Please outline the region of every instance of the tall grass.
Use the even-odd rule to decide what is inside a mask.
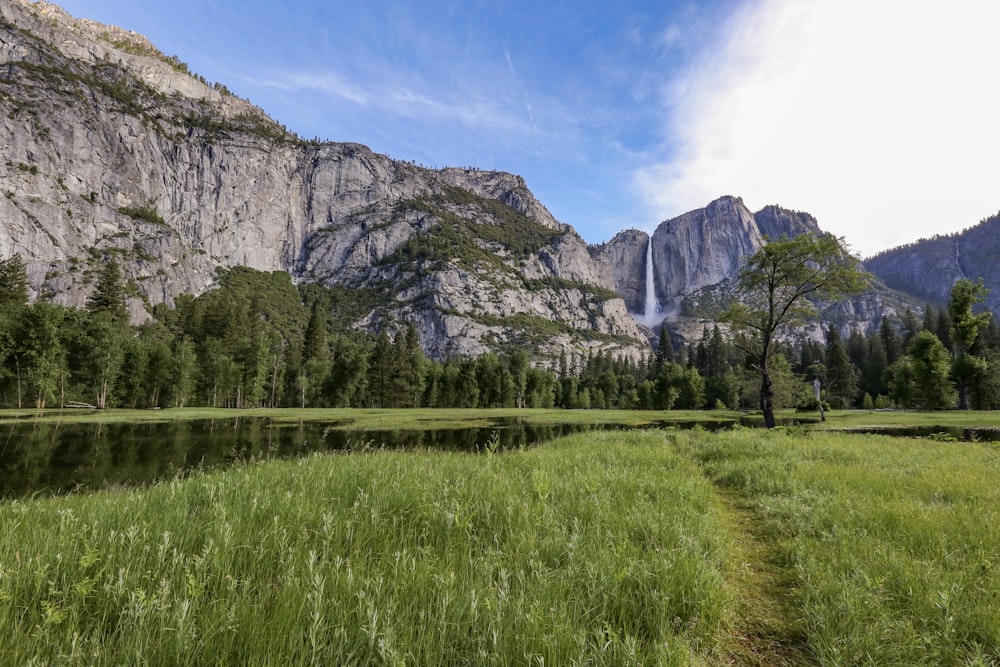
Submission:
[[[698,459],[713,481],[740,494],[757,518],[790,587],[785,615],[786,633],[800,638],[799,655],[810,665],[983,665],[1000,663],[1000,488],[1000,450],[994,445],[835,434],[741,431],[709,437],[685,433],[675,434],[681,450]]]
[[[166,483],[144,490],[11,502],[0,507],[0,664],[542,665],[581,664],[681,665],[716,662],[732,620],[732,602],[726,583],[728,537],[718,518],[712,485],[657,432],[589,433],[530,450],[485,455],[379,451],[315,456],[296,462],[272,462]]]

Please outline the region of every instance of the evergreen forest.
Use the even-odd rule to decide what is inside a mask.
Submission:
[[[128,324],[125,286],[119,266],[111,259],[100,270],[84,308],[67,307],[43,298],[30,303],[24,261],[17,255],[0,262],[0,406],[27,408],[78,406],[133,408],[184,407],[513,407],[589,409],[755,409],[760,379],[718,325],[704,329],[699,341],[675,346],[666,327],[660,333],[658,346],[643,360],[629,360],[602,354],[568,353],[542,367],[523,350],[438,361],[425,358],[416,329],[408,322],[389,323],[376,337],[351,326],[365,315],[365,300],[351,290],[293,283],[287,273],[236,268],[218,273],[218,287],[199,296],[178,296],[173,307],[155,306],[152,321],[136,326]],[[827,408],[1000,409],[1000,325],[981,305],[986,289],[964,279],[954,285],[947,306],[926,306],[922,314],[907,311],[897,319],[883,318],[880,329],[869,334],[853,333],[845,340],[835,328],[827,329],[824,341],[785,336],[771,362],[775,407],[816,411],[813,383],[818,378]]]

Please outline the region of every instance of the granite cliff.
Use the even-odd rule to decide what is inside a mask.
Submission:
[[[240,266],[288,273],[296,280],[354,289],[367,313],[353,325],[374,332],[412,321],[428,354],[437,358],[519,348],[529,349],[540,363],[553,363],[562,352],[606,351],[637,358],[648,351],[648,326],[669,314],[675,334],[695,336],[720,313],[741,265],[771,237],[822,232],[810,214],[769,206],[753,214],[739,198],[727,196],[660,224],[652,233],[625,230],[606,243],[589,247],[571,227],[556,220],[516,174],[472,169],[428,169],[377,154],[360,144],[304,142],[250,103],[190,73],[178,58],[165,56],[139,34],[72,17],[48,2],[0,0],[0,152],[0,258],[19,253],[28,265],[32,294],[79,306],[86,300],[99,265],[115,257],[129,282],[132,320],[148,319],[151,307],[186,293],[198,294],[216,285],[217,270]],[[1000,285],[989,250],[999,218],[959,237],[929,240],[917,264],[902,249],[870,259],[866,265],[890,285],[939,303],[956,277],[983,275],[989,285]],[[886,315],[916,304],[878,282],[871,294],[828,308],[823,317],[844,329],[872,329]]]
[[[130,284],[132,318],[142,321],[151,306],[185,293],[199,293],[215,285],[216,269],[243,266],[265,271],[286,271],[296,279],[354,288],[372,300],[371,312],[355,325],[373,331],[403,320],[415,323],[426,351],[436,357],[526,346],[542,358],[555,359],[562,350],[607,350],[638,358],[647,345],[621,298],[607,288],[583,241],[570,226],[558,223],[516,175],[471,169],[429,170],[375,153],[360,144],[303,142],[250,103],[195,76],[175,57],[165,57],[140,35],[71,17],[53,3],[5,0],[0,5],[0,99],[6,112],[0,120],[3,158],[0,175],[0,257],[19,252],[28,265],[33,293],[78,306],[87,298],[96,268],[110,257],[118,259]]]
[[[591,250],[608,286],[621,294],[632,313],[639,319],[651,323],[645,317],[646,291],[651,286],[661,310],[655,321],[667,317],[672,329],[682,337],[698,336],[705,325],[718,317],[733,292],[733,280],[749,256],[765,244],[768,238],[823,233],[814,217],[806,213],[771,205],[753,214],[738,197],[725,196],[697,209],[661,223],[652,234],[653,276],[649,286],[642,279],[650,235],[635,229],[620,233],[610,241]],[[823,322],[811,327],[810,334],[821,338],[824,324],[836,324],[846,333],[853,329],[869,331],[878,326],[884,315],[893,315],[908,307],[916,307],[917,303],[876,280],[870,293],[826,307],[822,314]]]
[[[961,233],[947,236],[939,236],[889,250],[865,260],[865,266],[888,285],[932,304],[941,306],[947,303],[953,284],[960,279],[966,278],[975,282],[981,279],[990,290],[984,305],[995,313],[1000,313],[1000,239],[1000,212]]]

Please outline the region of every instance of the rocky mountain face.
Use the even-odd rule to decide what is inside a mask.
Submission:
[[[751,213],[739,198],[723,197],[712,202],[705,208],[689,212],[659,225],[652,235],[654,279],[657,300],[669,313],[679,310],[681,297],[691,294],[706,286],[717,284],[735,275],[748,257],[763,245],[764,241]]]
[[[771,237],[822,232],[812,215],[772,206],[751,213],[739,198],[729,196],[660,224],[652,234],[628,229],[602,245],[589,247],[572,228],[555,220],[517,175],[473,169],[430,170],[380,155],[359,144],[304,142],[254,106],[199,78],[135,33],[71,17],[54,4],[27,0],[0,0],[0,152],[0,258],[19,253],[28,265],[34,295],[80,306],[90,292],[98,266],[114,257],[129,281],[133,320],[148,319],[150,308],[185,293],[198,294],[216,285],[217,269],[240,266],[289,273],[297,280],[351,288],[367,314],[354,325],[374,332],[412,321],[428,354],[436,358],[521,348],[530,350],[542,364],[565,352],[606,351],[637,358],[649,350],[646,311],[655,300],[677,334],[695,336],[720,313],[743,262]],[[889,285],[934,302],[945,300],[954,278],[983,276],[988,285],[1000,286],[993,247],[1000,221],[997,217],[960,236],[933,240],[871,258],[865,265]],[[845,329],[876,327],[883,316],[915,305],[879,282],[871,294],[832,307],[823,317]],[[992,308],[1000,307],[1000,289],[994,289]]]
[[[653,273],[652,284],[662,315],[668,317],[672,330],[684,337],[699,336],[703,327],[717,317],[733,294],[733,280],[748,258],[766,243],[767,238],[823,233],[814,217],[807,213],[769,206],[753,214],[738,197],[725,196],[706,206],[661,223],[652,234]],[[631,229],[593,249],[592,254],[609,286],[622,295],[631,312],[642,319],[648,286],[643,279],[649,235]],[[828,307],[823,313],[823,322],[811,327],[810,335],[821,338],[824,324],[834,323],[847,332],[852,329],[871,330],[879,325],[883,315],[893,315],[907,307],[916,307],[916,302],[876,281],[870,293]]]
[[[660,224],[652,233],[653,284],[656,300],[664,310],[677,310],[685,297],[733,278],[749,256],[763,246],[765,236],[793,235],[805,232],[819,232],[815,220],[810,216],[772,206],[755,215],[749,211],[740,198],[725,195],[704,208],[694,210]],[[620,233],[610,241],[594,248],[592,254],[606,280],[605,284],[622,295],[631,312],[642,313],[646,294],[645,268],[649,235],[642,231],[629,230]]]
[[[911,294],[925,302],[938,305],[947,304],[952,286],[960,279],[966,278],[975,282],[981,279],[991,291],[984,305],[997,314],[1000,310],[1000,213],[961,233],[923,240],[887,251],[865,260],[865,267],[891,287]]]
[[[605,286],[621,295],[630,313],[642,313],[645,305],[647,248],[650,236],[646,232],[630,229],[618,233],[613,239],[608,242],[591,247],[591,254],[600,271]]]
[[[574,229],[556,221],[517,175],[469,169],[428,170],[374,153],[362,145],[303,142],[249,103],[188,73],[182,62],[164,56],[138,34],[70,17],[55,5],[27,0],[0,1],[0,96],[5,112],[0,121],[3,159],[0,172],[0,258],[19,252],[27,264],[34,293],[79,306],[86,299],[97,266],[113,257],[130,282],[132,319],[143,320],[149,307],[185,293],[197,294],[215,285],[216,268],[245,266],[264,271],[287,271],[296,279],[351,287],[372,304],[370,314],[356,325],[374,331],[404,320],[415,323],[427,353],[438,358],[525,346],[551,360],[564,350],[609,350],[636,358],[647,349],[646,340]]]

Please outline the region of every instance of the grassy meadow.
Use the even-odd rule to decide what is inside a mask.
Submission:
[[[0,664],[677,665],[988,665],[1000,663],[1000,502],[998,446],[791,429],[764,430],[648,430],[583,433],[524,450],[489,453],[372,450],[310,456],[296,461],[266,461],[132,489],[0,503],[0,624],[9,638],[0,644]]]
[[[630,410],[502,409],[456,408],[451,409],[429,408],[414,409],[310,408],[256,408],[235,410],[230,408],[198,408],[157,410],[127,409],[92,410],[86,409],[49,409],[41,411],[30,409],[0,409],[0,425],[25,421],[40,423],[113,423],[162,422],[211,419],[226,420],[261,417],[276,422],[322,421],[339,423],[341,427],[353,430],[389,430],[434,429],[491,426],[498,420],[509,420],[538,425],[567,424],[641,426],[664,423],[701,423],[708,426],[714,423],[731,423],[740,420],[741,412],[729,410],[674,410],[668,411]]]

